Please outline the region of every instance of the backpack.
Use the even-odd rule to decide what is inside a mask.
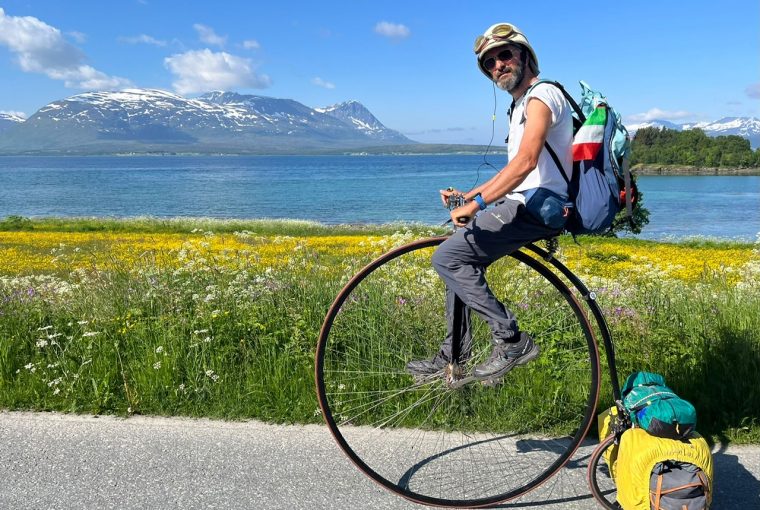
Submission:
[[[622,389],[623,404],[630,414],[631,420],[633,424],[642,428],[654,436],[673,439],[685,439],[696,429],[696,410],[692,404],[676,395],[670,388],[665,385],[665,380],[661,375],[648,372],[634,372],[627,379]]]
[[[696,465],[690,463],[667,460],[655,465],[650,476],[650,507],[656,510],[704,510],[710,507],[710,483],[704,471]]]
[[[694,431],[688,438],[677,440],[662,438],[651,435],[641,428],[631,428],[627,410],[613,406],[599,415],[597,424],[600,439],[613,435],[620,439],[605,448],[603,458],[617,490],[616,498],[619,505],[629,510],[707,510],[711,503],[713,468],[711,451],[705,440]]]
[[[632,428],[625,431],[621,436],[615,460],[616,465],[615,480],[617,491],[617,502],[627,510],[707,510],[711,504],[712,496],[713,462],[710,449],[705,440],[698,433],[692,433],[687,439],[675,440],[653,436],[640,428]]]
[[[630,149],[630,138],[620,116],[608,103],[605,97],[581,80],[582,94],[579,105],[559,82],[547,80],[539,80],[526,91],[526,96],[531,89],[541,83],[548,83],[558,88],[573,108],[573,175],[569,180],[556,153],[546,141],[545,147],[568,185],[569,200],[572,205],[564,229],[574,236],[581,234],[606,234],[619,225],[615,221],[618,213],[625,207],[625,218],[635,231],[633,209],[638,197],[638,191],[633,175],[629,172]]]

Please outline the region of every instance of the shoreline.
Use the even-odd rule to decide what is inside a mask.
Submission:
[[[673,165],[637,165],[631,168],[631,172],[638,176],[667,176],[671,175],[686,176],[760,176],[760,168],[753,167],[743,168],[700,167]]]

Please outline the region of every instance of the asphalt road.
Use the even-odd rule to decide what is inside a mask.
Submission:
[[[356,469],[341,452],[324,426],[276,426],[256,422],[236,423],[202,420],[133,417],[128,419],[37,413],[0,413],[0,509],[333,509],[398,509],[423,508],[381,489]],[[715,449],[715,483],[714,510],[760,509],[760,447],[732,447]],[[501,508],[536,508],[553,510],[596,509],[585,482],[586,461],[593,447],[589,442],[560,474],[526,497]]]

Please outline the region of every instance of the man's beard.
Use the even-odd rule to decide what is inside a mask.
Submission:
[[[496,83],[499,88],[508,92],[510,92],[514,89],[521,83],[524,73],[524,68],[522,63],[518,63],[518,64],[511,68],[511,73],[509,73],[506,79],[502,79],[501,76],[497,79]]]

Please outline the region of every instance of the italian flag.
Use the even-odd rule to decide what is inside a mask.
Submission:
[[[603,144],[604,132],[607,116],[607,111],[606,106],[602,104],[596,107],[595,109],[580,128],[574,138],[572,151],[574,161],[592,160],[595,159]]]

